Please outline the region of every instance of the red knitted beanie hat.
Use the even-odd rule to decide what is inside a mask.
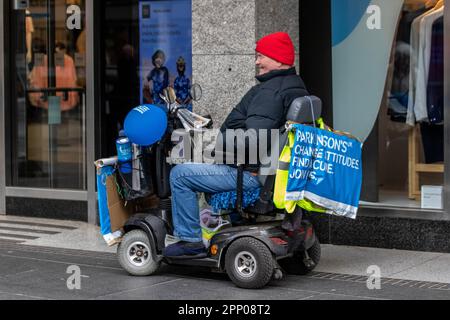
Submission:
[[[294,65],[295,57],[295,51],[293,43],[290,37],[287,33],[283,32],[277,32],[266,36],[260,39],[257,43],[256,48],[256,52],[258,52],[277,61],[290,66]]]

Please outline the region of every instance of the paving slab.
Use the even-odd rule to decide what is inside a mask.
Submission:
[[[427,281],[450,283],[450,271],[448,267],[450,259],[450,254],[385,249],[375,248],[357,247],[326,245],[322,245],[322,257],[315,271],[345,274],[364,275],[368,276],[368,268],[371,266],[378,266],[381,272],[381,276],[389,278],[392,277],[402,279],[421,280],[422,275]]]
[[[44,246],[70,249],[85,250],[114,253],[117,247],[108,247],[101,234],[99,227],[78,221],[73,221],[23,217],[13,216],[0,216],[0,227],[1,239],[14,240],[24,240],[20,242],[27,245],[40,246]]]
[[[337,301],[342,300],[366,300],[370,301],[371,300],[376,300],[372,298],[362,297],[358,297],[349,295],[337,294],[319,293],[306,298],[301,300],[319,300],[317,301],[324,300],[333,300]]]
[[[17,255],[10,255],[0,254],[0,259],[8,264],[15,263],[20,263],[22,269],[28,270],[28,272],[23,272],[11,273],[6,277],[0,277],[0,292],[6,292],[10,294],[19,294],[27,296],[36,296],[46,299],[61,299],[65,300],[92,299],[101,296],[139,288],[175,279],[174,277],[166,276],[157,276],[141,278],[137,277],[131,277],[120,269],[116,268],[89,265],[83,257],[78,257],[77,261],[73,260],[70,262],[55,256],[54,260],[44,259],[38,259],[27,257],[21,257]],[[67,273],[67,267],[73,264],[80,267],[81,273],[81,290],[69,290],[67,286],[67,281],[71,274]]]
[[[94,293],[88,297],[93,298],[129,289],[138,291],[126,293],[137,298],[141,296],[166,297],[170,299],[183,296],[181,294],[163,293],[150,287],[156,283],[168,281],[178,278],[191,278],[203,281],[221,282],[220,287],[227,285],[234,287],[225,275],[211,275],[210,271],[197,268],[173,267],[163,267],[155,277],[150,277],[150,282],[131,277],[119,266],[115,254],[118,246],[108,247],[100,235],[99,227],[76,221],[65,221],[46,219],[0,216],[0,227],[11,228],[0,232],[16,233],[18,228],[30,229],[23,235],[35,235],[39,238],[32,240],[24,240],[14,246],[18,239],[0,240],[0,254],[4,254],[0,268],[0,279],[22,273],[29,279],[40,276],[33,273],[34,266],[54,265],[51,270],[63,278],[67,277],[64,273],[68,265],[80,263],[83,271],[87,270],[97,277],[99,285],[106,290],[92,289]],[[390,278],[444,283],[450,283],[450,254],[361,247],[339,246],[323,244],[322,249],[322,259],[314,271],[338,274],[368,276],[368,266],[376,266],[380,268],[382,279]],[[291,282],[276,282],[270,285],[280,291],[279,284],[286,290],[302,290],[291,294],[293,297],[301,299],[306,294],[321,297],[314,292],[314,286],[324,280],[314,281],[314,285],[308,286],[309,281],[303,282],[305,277],[297,277]],[[333,292],[333,287],[322,287],[326,294],[375,299],[382,298],[384,294],[369,293],[363,284],[348,284],[350,291]],[[221,297],[213,287],[206,285],[212,298]],[[169,282],[160,286],[174,287],[176,282]],[[236,293],[230,288],[231,295],[226,294],[231,300]],[[51,232],[57,230],[58,234],[46,234],[45,231]],[[340,281],[333,281],[329,283],[339,286]],[[109,284],[119,281],[117,286]],[[290,294],[279,293],[284,297]],[[3,250],[9,245],[11,249]],[[201,299],[199,294],[194,297]],[[190,286],[190,281],[186,280]],[[405,286],[409,285],[406,281]]]
[[[346,296],[350,299],[359,298],[363,299],[386,300],[409,300],[413,299],[428,300],[450,300],[450,290],[438,290],[423,288],[417,288],[403,287],[389,284],[381,281],[381,286],[379,290],[372,290],[368,289],[366,281],[362,280],[358,282],[354,281],[342,281],[316,278],[309,276],[288,276],[285,280],[273,283],[272,286],[276,286],[285,289],[313,291],[320,293],[324,293],[334,295]]]
[[[327,278],[319,278],[326,273],[313,273],[307,276],[289,276],[281,281],[272,281],[262,290],[248,290],[237,288],[223,273],[212,273],[206,268],[163,265],[155,275],[147,277],[132,277],[122,270],[111,254],[55,248],[37,247],[18,245],[11,245],[11,249],[0,246],[0,298],[11,300],[17,299],[104,300],[210,300],[218,301],[227,300],[239,301],[252,300],[272,301],[279,300],[369,300],[392,299],[408,300],[413,299],[450,299],[450,290],[442,290],[407,286],[411,282],[395,279],[396,283],[381,282],[381,290],[371,290],[367,288],[365,277],[352,275]],[[67,267],[71,265],[76,265],[81,268],[81,290],[68,290],[67,285]]]
[[[440,256],[418,265],[400,272],[391,275],[396,278],[417,280],[418,281],[426,281],[435,282],[450,283],[450,254],[445,254]]]
[[[20,294],[2,293],[0,291],[0,301],[7,301],[26,300],[35,301],[42,300],[46,300],[45,298],[41,297],[28,296],[26,295]]]
[[[159,284],[126,292],[127,299],[174,300],[233,300],[297,300],[311,296],[311,292],[300,290],[293,291],[291,290],[280,290],[275,287],[268,286],[260,290],[248,290],[238,288],[228,280],[212,280],[193,278],[180,278],[180,279]],[[123,294],[119,293],[101,297],[97,299],[123,299]]]
[[[45,235],[36,240],[23,242],[26,244],[36,246],[47,246],[79,250],[85,250],[115,253],[118,247],[108,247],[100,233],[99,227],[86,224],[81,224],[74,230],[70,230],[62,232],[56,235]]]

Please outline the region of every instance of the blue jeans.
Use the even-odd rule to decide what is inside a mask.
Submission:
[[[237,169],[224,165],[217,165],[188,163],[179,165],[173,168],[170,175],[170,182],[172,194],[172,215],[174,227],[174,235],[183,241],[192,242],[197,242],[202,241],[202,234],[200,224],[199,209],[197,196],[197,192],[210,193],[210,194],[233,191],[236,190],[237,182]],[[243,185],[244,191],[261,187],[258,177],[253,176],[248,172],[244,172]]]

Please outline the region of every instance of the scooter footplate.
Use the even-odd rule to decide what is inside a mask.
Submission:
[[[177,256],[169,257],[165,257],[166,259],[171,260],[187,260],[202,259],[207,257],[208,256],[207,253],[200,253],[202,254],[195,255]]]

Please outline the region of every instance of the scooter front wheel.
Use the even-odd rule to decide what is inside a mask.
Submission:
[[[225,266],[227,274],[234,284],[241,288],[252,289],[256,289],[264,287],[271,279],[274,272],[274,266],[272,254],[265,244],[251,237],[244,237],[233,242],[228,249],[225,258]]]
[[[118,248],[117,253],[119,262],[123,269],[124,269],[130,274],[134,276],[147,276],[156,272],[160,265],[160,261],[155,260],[156,254],[154,248],[147,235],[143,230],[133,230],[125,234]]]

